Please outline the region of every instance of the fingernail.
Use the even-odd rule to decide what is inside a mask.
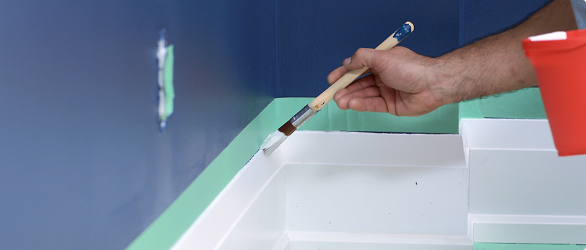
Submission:
[[[344,60],[344,64],[350,64],[351,60],[352,60],[351,57],[349,57]]]

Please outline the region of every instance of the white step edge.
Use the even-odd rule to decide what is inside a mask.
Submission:
[[[586,244],[586,216],[567,216],[545,215],[500,215],[470,214],[469,217],[470,222],[473,226],[474,237],[473,238],[474,242],[503,243],[520,243],[543,244]]]
[[[328,242],[357,243],[372,243],[395,244],[424,244],[447,245],[472,245],[472,241],[470,237],[466,236],[440,235],[411,235],[389,234],[368,234],[346,233],[318,232],[294,231],[288,231],[287,233],[290,241],[294,242],[297,241]]]
[[[548,121],[545,119],[462,119],[460,122],[460,132],[465,142],[464,144],[467,149],[482,149],[489,150],[493,149],[504,150],[519,150],[542,151],[556,151]]]

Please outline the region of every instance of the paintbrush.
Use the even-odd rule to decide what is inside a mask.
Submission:
[[[365,72],[369,67],[364,67],[360,69],[349,71],[345,74],[322,93],[296,114],[287,122],[280,127],[277,131],[272,134],[265,140],[261,146],[261,149],[266,156],[270,156],[291,134],[305,122],[323,108],[328,102],[332,100],[335,93],[340,90],[345,88]],[[414,26],[411,22],[407,22],[398,29],[377,47],[374,49],[381,50],[387,50],[392,48],[396,45],[414,30]]]

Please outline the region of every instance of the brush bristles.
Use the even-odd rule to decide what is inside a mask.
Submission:
[[[271,154],[289,137],[280,131],[278,130],[272,134],[265,140],[261,146],[261,149],[267,157],[271,155]]]
[[[306,106],[295,115],[287,122],[280,127],[277,131],[269,136],[262,145],[261,148],[266,156],[270,156],[291,134],[307,120],[313,116],[317,111],[312,110],[310,106]]]
[[[289,121],[287,122],[281,126],[278,130],[279,131],[286,135],[286,136],[290,136],[297,128],[293,125],[291,121]]]

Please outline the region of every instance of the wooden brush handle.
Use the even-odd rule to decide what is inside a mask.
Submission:
[[[346,73],[321,94],[312,101],[309,105],[316,112],[322,109],[328,102],[332,100],[335,93],[340,90],[345,88],[365,72],[369,67],[362,67],[364,68],[349,71]],[[403,38],[413,31],[414,27],[411,22],[406,22],[402,27],[398,29],[384,41],[374,49],[379,50],[388,50],[392,48],[398,44]]]

